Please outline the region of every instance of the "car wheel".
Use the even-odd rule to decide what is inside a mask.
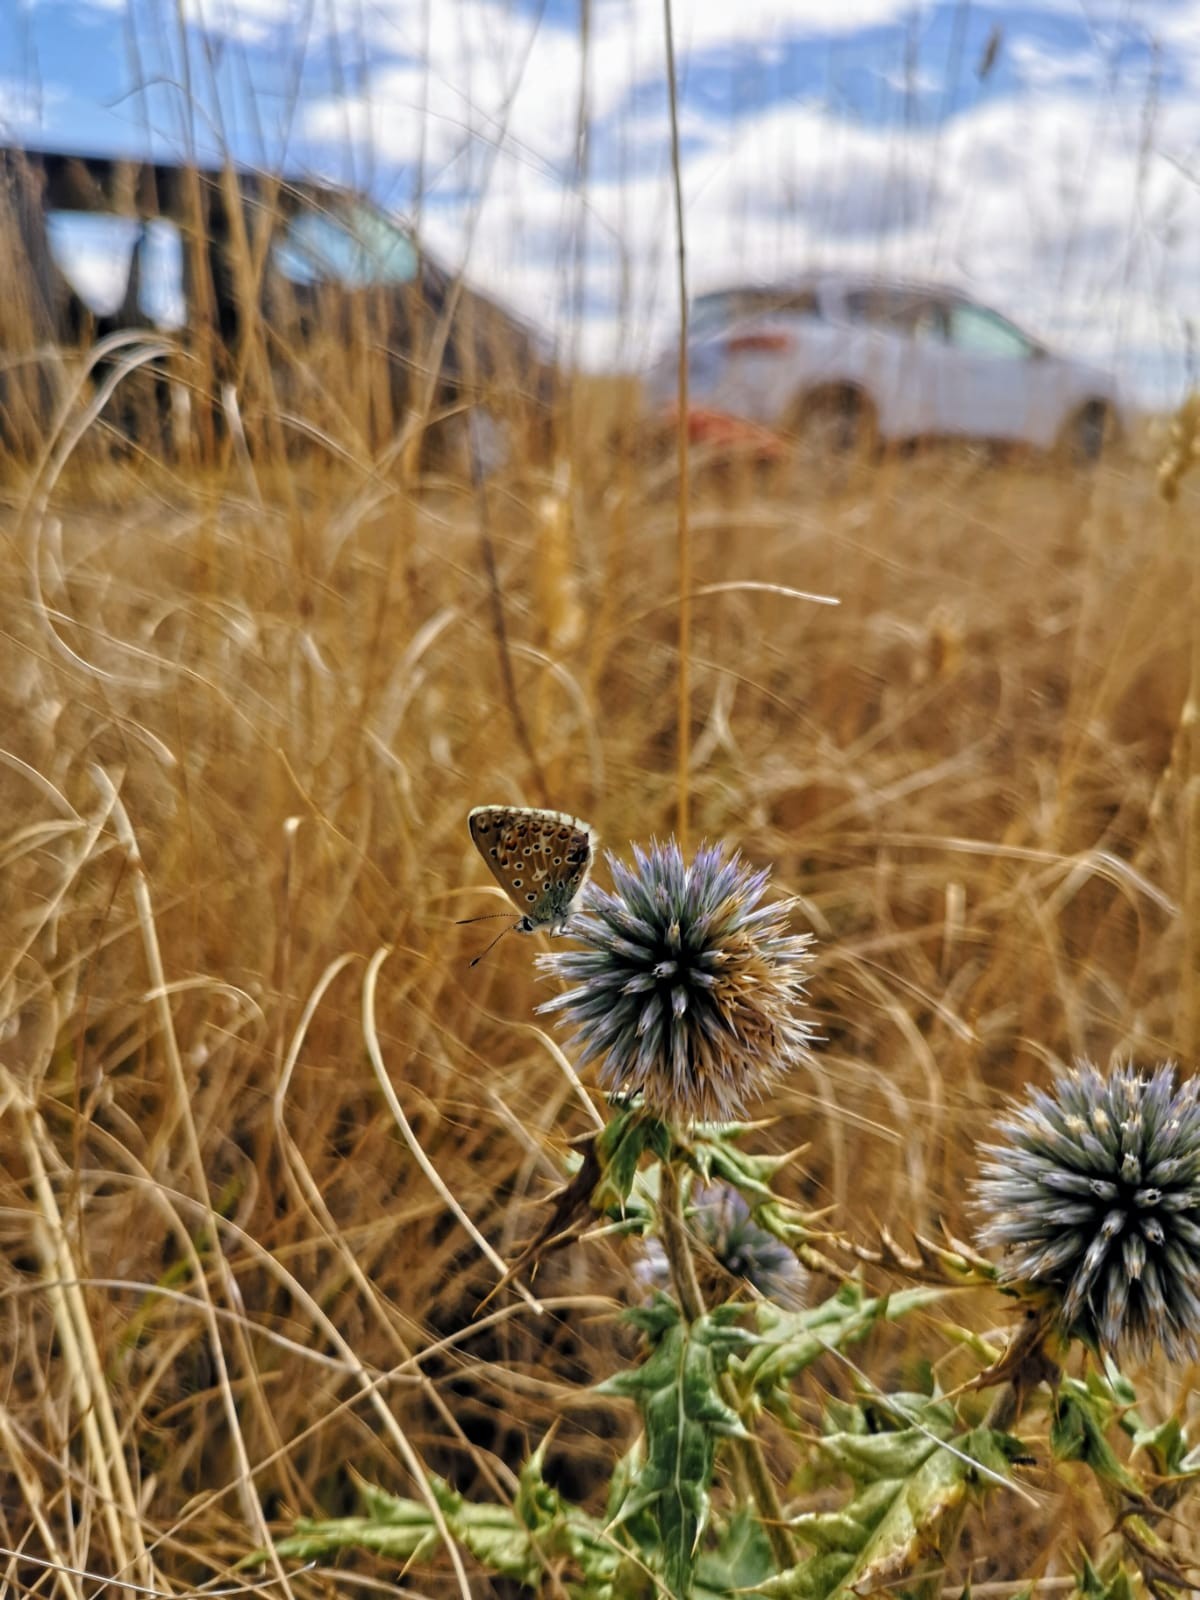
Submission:
[[[865,460],[873,454],[877,442],[878,432],[874,409],[866,396],[854,388],[836,387],[816,391],[802,398],[794,409],[787,431],[795,441],[798,459],[817,468],[835,461],[843,464],[855,460]]]
[[[1111,410],[1103,401],[1091,401],[1079,411],[1068,426],[1066,441],[1066,452],[1070,460],[1079,465],[1093,466],[1111,449],[1116,439],[1116,424]]]

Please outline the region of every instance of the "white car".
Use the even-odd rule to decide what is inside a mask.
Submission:
[[[824,452],[927,437],[954,437],[1023,443],[1043,450],[1064,448],[1077,459],[1092,461],[1127,429],[1128,415],[1113,374],[1050,350],[995,312],[948,288],[897,281],[816,274],[782,283],[733,287],[696,298],[689,316],[689,408],[706,409],[759,423],[807,441]],[[677,351],[670,348],[656,361],[645,379],[650,408],[665,411],[676,403]]]

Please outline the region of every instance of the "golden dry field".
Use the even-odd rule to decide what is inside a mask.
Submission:
[[[555,1424],[547,1472],[567,1493],[594,1497],[632,1425],[627,1409],[581,1391],[631,1355],[614,1311],[637,1297],[633,1244],[587,1240],[549,1258],[536,1281],[543,1315],[506,1289],[475,1316],[498,1271],[538,1226],[572,1140],[592,1128],[600,1098],[536,1007],[551,992],[532,966],[537,940],[507,939],[472,969],[492,925],[455,925],[503,906],[467,836],[466,811],[480,802],[547,804],[591,819],[614,854],[676,828],[680,598],[673,463],[648,461],[619,426],[629,398],[598,384],[579,397],[559,467],[509,466],[487,484],[310,452],[266,464],[234,451],[221,471],[63,447],[7,475],[0,525],[0,1540],[11,1593],[116,1594],[67,1568],[180,1592],[217,1578],[296,1517],[353,1511],[356,1475],[409,1495],[423,1466],[481,1498],[510,1499],[520,1459]],[[720,838],[771,870],[817,940],[814,1059],[763,1103],[759,1148],[806,1147],[781,1184],[864,1243],[946,1227],[967,1238],[975,1148],[1005,1095],[1075,1057],[1195,1064],[1200,1026],[1200,549],[1194,479],[1168,505],[1149,461],[1122,455],[1085,474],[1046,462],[933,449],[838,476],[781,471],[772,482],[697,466],[690,496],[690,843]],[[1109,1512],[1069,1478],[976,1524],[946,1585],[1063,1574],[1060,1552],[1105,1532]],[[367,1593],[397,1573],[362,1556],[341,1572],[291,1573],[294,1595]],[[1147,1374],[1145,1413],[1195,1412],[1189,1373]],[[897,1333],[860,1353],[875,1379],[916,1376],[917,1352]],[[968,1374],[935,1321],[917,1322],[943,1384]],[[459,1592],[441,1557],[399,1584],[410,1595]],[[808,1376],[812,1395],[852,1382],[831,1362]],[[516,1593],[475,1575],[473,1594]]]

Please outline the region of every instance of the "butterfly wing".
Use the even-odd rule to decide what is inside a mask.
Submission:
[[[541,809],[485,806],[471,810],[468,820],[471,837],[494,878],[532,927],[560,924],[570,914],[590,872],[594,854],[595,836],[589,824],[569,814]]]

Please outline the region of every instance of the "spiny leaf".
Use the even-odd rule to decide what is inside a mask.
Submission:
[[[598,1211],[623,1206],[630,1196],[641,1159],[648,1152],[665,1159],[670,1147],[669,1132],[663,1123],[640,1109],[629,1109],[616,1113],[595,1138],[595,1154],[599,1172],[591,1197],[593,1208]]]
[[[718,1437],[746,1437],[740,1419],[719,1394],[719,1379],[732,1353],[753,1342],[753,1336],[734,1324],[737,1307],[720,1307],[688,1325],[668,1297],[660,1294],[651,1305],[626,1314],[649,1339],[651,1351],[640,1367],[617,1374],[598,1387],[598,1392],[634,1400],[642,1413],[645,1435],[645,1459],[619,1506],[613,1506],[613,1528],[651,1512],[657,1529],[662,1574],[672,1596],[690,1595],[696,1550],[709,1515],[709,1492]]]
[[[1151,1592],[1160,1597],[1173,1592],[1195,1592],[1200,1586],[1195,1580],[1194,1572],[1185,1571],[1176,1553],[1170,1549],[1144,1516],[1131,1511],[1120,1518],[1119,1529],[1126,1546]]]
[[[418,1502],[411,1502],[412,1516],[408,1521],[395,1516],[387,1521],[378,1521],[370,1517],[351,1517],[327,1520],[301,1518],[296,1521],[293,1534],[276,1542],[275,1549],[280,1556],[305,1562],[326,1559],[341,1549],[355,1549],[375,1551],[402,1565],[411,1561],[428,1559],[440,1544],[440,1536],[428,1507]],[[251,1566],[261,1565],[266,1559],[265,1551],[255,1551],[243,1564]]]
[[[949,1437],[953,1429],[953,1411],[947,1426],[927,1417],[920,1418],[925,1428],[907,1428],[869,1435],[843,1434],[819,1440],[819,1448],[822,1455],[835,1462],[839,1469],[856,1482],[865,1483],[881,1480],[893,1480],[909,1476],[919,1468],[937,1446],[938,1439]]]
[[[881,1321],[894,1321],[911,1312],[937,1302],[950,1291],[942,1288],[925,1286],[882,1297],[866,1298],[859,1283],[848,1282],[832,1297],[820,1305],[797,1312],[786,1312],[764,1301],[756,1307],[759,1337],[750,1353],[737,1363],[735,1375],[741,1389],[752,1388],[765,1397],[784,1389],[786,1383],[832,1348],[840,1350],[862,1339]]]
[[[733,1183],[749,1200],[770,1201],[776,1199],[770,1180],[794,1158],[794,1153],[783,1156],[745,1153],[734,1142],[745,1129],[742,1125],[700,1128],[688,1141],[676,1145],[678,1153],[706,1184],[718,1179]]]
[[[696,1600],[716,1600],[737,1591],[746,1590],[763,1581],[771,1572],[774,1565],[770,1543],[761,1525],[747,1508],[741,1508],[722,1529],[716,1550],[701,1553],[696,1562],[694,1594]]]
[[[562,1568],[582,1574],[586,1586],[579,1592],[601,1600],[621,1557],[596,1521],[563,1501],[542,1475],[544,1446],[528,1459],[521,1474],[515,1507],[468,1501],[441,1479],[431,1476],[429,1483],[452,1537],[488,1570],[540,1591],[547,1569]],[[360,1486],[366,1514],[358,1517],[298,1521],[293,1535],[275,1543],[278,1555],[304,1561],[324,1559],[342,1549],[371,1550],[403,1566],[432,1559],[442,1541],[430,1507],[423,1502],[394,1496],[366,1482]],[[257,1551],[244,1565],[261,1565],[266,1553]]]
[[[1077,1587],[1076,1594],[1084,1600],[1138,1600],[1137,1586],[1131,1575],[1116,1558],[1109,1558],[1100,1570],[1094,1566],[1086,1552],[1082,1552],[1082,1567],[1077,1573]]]
[[[914,1428],[895,1434],[893,1450],[872,1450],[874,1439],[853,1433],[820,1440],[821,1451],[853,1476],[859,1488],[853,1500],[836,1513],[809,1513],[791,1521],[792,1532],[816,1552],[813,1558],[762,1583],[753,1593],[779,1600],[843,1600],[884,1587],[893,1588],[919,1571],[936,1566],[953,1543],[971,1491],[981,1482],[978,1465],[1000,1474],[1023,1448],[1017,1439],[981,1428],[950,1441],[954,1449],[947,1448]],[[906,1469],[898,1475],[889,1476],[897,1463]]]
[[[959,1427],[953,1405],[943,1398],[917,1394],[892,1395],[885,1410],[874,1400],[855,1403],[830,1400],[822,1419],[823,1432],[814,1442],[815,1448],[801,1480],[809,1490],[847,1478],[863,1491],[880,1484],[888,1495],[896,1482],[916,1472],[933,1451]],[[898,1414],[911,1419],[911,1426],[896,1421]]]
[[[677,1148],[678,1153],[705,1183],[723,1182],[735,1188],[747,1202],[753,1222],[789,1247],[809,1269],[837,1275],[837,1268],[820,1253],[815,1244],[830,1239],[828,1231],[817,1226],[817,1219],[775,1193],[771,1186],[772,1178],[799,1154],[798,1150],[781,1156],[752,1155],[738,1149],[733,1141],[746,1129],[739,1124],[721,1128],[705,1128]]]
[[[1116,1407],[1107,1386],[1072,1379],[1063,1381],[1056,1398],[1050,1438],[1053,1453],[1059,1460],[1078,1460],[1088,1465],[1098,1478],[1143,1504],[1146,1497],[1144,1488],[1119,1459],[1106,1437],[1109,1427],[1113,1424]]]
[[[1187,1429],[1177,1416],[1169,1416],[1156,1426],[1150,1426],[1136,1408],[1137,1396],[1132,1382],[1107,1359],[1104,1374],[1092,1373],[1088,1376],[1088,1391],[1112,1400],[1117,1410],[1116,1420],[1132,1442],[1132,1458],[1141,1453],[1149,1458],[1151,1469],[1158,1480],[1150,1491],[1150,1497],[1159,1509],[1169,1508],[1192,1486],[1200,1475],[1200,1449],[1190,1446]]]
[[[1154,1471],[1163,1478],[1183,1478],[1197,1476],[1196,1464],[1188,1465],[1188,1444],[1186,1432],[1177,1417],[1168,1417],[1155,1428],[1140,1427],[1133,1434],[1133,1452],[1143,1451],[1149,1456]]]

